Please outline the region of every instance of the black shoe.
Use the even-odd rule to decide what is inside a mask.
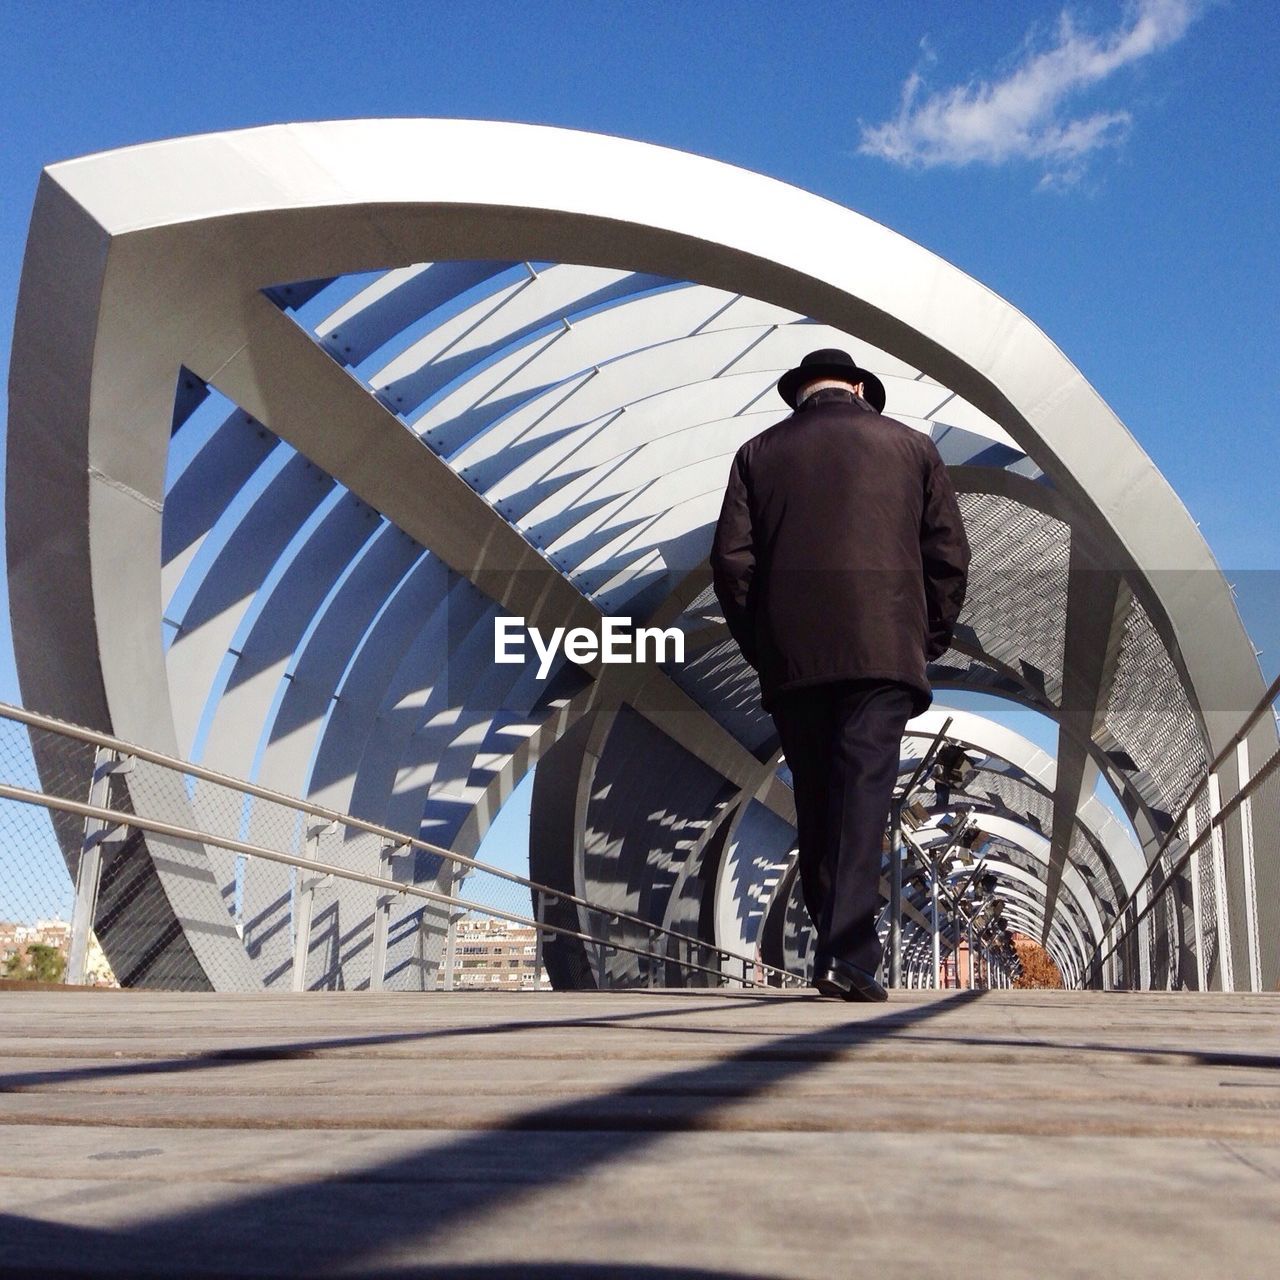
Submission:
[[[820,994],[853,1002],[881,1002],[887,1000],[887,992],[874,975],[865,970],[839,959],[832,959],[825,968],[817,972],[814,983]]]

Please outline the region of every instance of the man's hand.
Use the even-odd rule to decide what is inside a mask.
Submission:
[[[714,537],[710,559],[715,593],[723,609],[728,627],[747,661],[756,668],[754,613],[751,588],[756,566],[749,500],[749,485],[744,452],[741,448],[735,456]]]

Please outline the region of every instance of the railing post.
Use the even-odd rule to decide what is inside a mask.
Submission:
[[[1149,877],[1139,888],[1138,897],[1135,902],[1134,925],[1138,989],[1150,989],[1153,983],[1155,906],[1159,896],[1153,892],[1153,878]]]
[[[444,974],[444,990],[448,992],[454,989],[457,960],[457,923],[466,916],[466,912],[455,909],[451,903],[446,908],[447,914],[446,934],[442,966]],[[450,862],[446,893],[452,898],[455,894],[458,881],[458,864]]]
[[[535,989],[539,988],[543,966],[543,931],[541,927],[545,922],[545,900],[543,892],[536,888],[533,892],[536,922],[539,927],[535,929],[535,954],[534,958],[535,984]]]
[[[101,877],[103,853],[108,845],[120,842],[126,833],[98,819],[86,819],[77,873],[67,961],[63,982],[72,985],[83,985],[86,979],[89,947],[95,920]],[[96,752],[88,803],[99,808],[109,808],[111,777],[132,769],[132,759],[100,747]]]
[[[292,990],[297,992],[306,990],[306,972],[310,946],[310,938],[315,890],[330,877],[326,875],[311,875],[299,868],[294,924],[295,928],[292,980]],[[320,839],[324,835],[337,831],[337,821],[309,824],[306,835],[304,857],[312,862],[318,859]]]
[[[604,936],[607,932],[607,924],[608,918],[603,911],[597,911],[595,915],[596,919],[596,955],[598,970],[598,989],[605,990],[607,983],[607,944]]]
[[[417,914],[418,918],[414,941],[414,953],[420,991],[434,990],[436,976],[434,972],[428,973],[427,958],[427,931],[425,910],[419,910]]]
[[[932,982],[934,990],[941,988],[941,957],[940,942],[938,873],[936,867],[931,865],[930,870]]]
[[[1258,992],[1262,990],[1260,941],[1258,935],[1256,875],[1251,805],[1251,798],[1247,797],[1240,801],[1241,850],[1245,903],[1245,919],[1249,969],[1249,991]],[[1237,773],[1239,790],[1243,790],[1250,780],[1249,758],[1247,741],[1243,736],[1237,747]]]
[[[446,992],[454,990],[457,966],[457,924],[467,913],[449,908],[443,960],[442,964],[444,981],[443,988]]]
[[[1216,905],[1219,969],[1221,990],[1225,992],[1235,991],[1225,868],[1225,848],[1221,826],[1217,821],[1221,808],[1219,779],[1216,772],[1209,775],[1208,782],[1211,830],[1210,836]]]
[[[1130,904],[1126,929],[1127,946],[1126,957],[1126,972],[1125,977],[1126,989],[1133,990],[1141,989],[1141,963],[1138,913],[1141,906],[1141,889],[1145,886],[1139,886],[1139,893]]]
[[[398,895],[390,891],[380,890],[375,904],[369,991],[381,991],[384,986],[388,944],[390,911]],[[402,842],[396,843],[388,842],[383,845],[380,856],[380,875],[384,878],[393,878],[393,860],[396,855],[406,850],[407,846]]]
[[[1202,901],[1200,881],[1201,871],[1201,850],[1197,848],[1191,853],[1188,865],[1189,877],[1191,885],[1193,927],[1195,935],[1195,952],[1197,983],[1197,990],[1202,992],[1206,989],[1207,977],[1205,963],[1205,944]],[[1186,807],[1187,840],[1189,845],[1194,844],[1197,838],[1197,805],[1193,802]]]

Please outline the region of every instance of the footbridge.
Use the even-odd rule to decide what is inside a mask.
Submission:
[[[656,980],[649,952],[736,956],[697,980],[742,980],[743,964],[805,980],[811,944],[792,869],[794,807],[772,724],[717,610],[704,561],[729,459],[740,443],[782,416],[773,383],[808,348],[844,346],[885,382],[889,413],[933,438],[952,470],[974,549],[973,582],[953,647],[929,671],[942,707],[952,689],[1032,708],[1055,726],[1048,753],[975,715],[932,713],[905,739],[900,814],[886,851],[884,927],[898,986],[1017,979],[1016,934],[1044,947],[1067,986],[1264,992],[1280,981],[1280,872],[1275,713],[1227,583],[1182,503],[1094,389],[1033,323],[960,270],[861,215],[762,176],[659,147],[563,130],[466,120],[358,120],[275,126],[157,142],[53,164],[41,175],[23,271],[11,369],[6,518],[14,640],[35,763],[24,789],[85,806],[51,810],[58,852],[78,886],[79,965],[89,926],[122,984],[219,991],[430,988],[445,982],[455,912],[490,824],[533,771],[527,889],[502,905],[556,939],[542,958],[556,988],[617,988]],[[599,632],[607,616],[678,632],[684,657],[621,665],[560,655],[551,670],[494,661],[497,620]],[[300,860],[339,869],[306,876]]]
[[[861,215],[758,174],[634,141],[526,125],[400,118],[291,124],[168,140],[51,164],[40,178],[26,251],[11,361],[5,503],[9,591],[22,706],[0,706],[0,1273],[22,1275],[593,1275],[1274,1274],[1280,1160],[1280,757],[1275,705],[1225,579],[1187,510],[1102,398],[1032,321],[954,266]],[[814,998],[812,930],[795,884],[795,803],[775,732],[713,597],[705,558],[732,454],[784,414],[774,383],[808,349],[843,347],[885,383],[889,415],[932,437],[952,473],[974,550],[970,592],[951,649],[929,668],[936,704],[906,728],[881,877],[889,1005],[868,1008]],[[660,630],[680,645],[624,665],[566,643],[550,662],[500,660],[511,625],[599,637],[610,619]],[[493,828],[528,801],[517,857]],[[1037,713],[1038,740],[1011,731],[1002,707]]]

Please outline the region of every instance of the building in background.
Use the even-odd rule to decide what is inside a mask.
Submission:
[[[481,918],[468,918],[458,922],[456,938],[455,988],[499,990],[551,990],[551,983],[541,965],[536,931],[533,927],[512,925],[500,920]]]
[[[0,920],[0,977],[39,978],[32,963],[34,948],[51,949],[58,956],[57,975],[51,980],[59,980],[64,972],[70,948],[71,923],[58,919],[38,920],[32,925]],[[90,934],[85,976],[86,985],[102,987],[120,987],[116,978],[95,934]]]

